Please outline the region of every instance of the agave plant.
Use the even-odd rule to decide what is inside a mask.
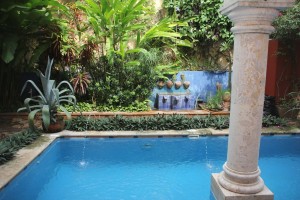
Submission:
[[[31,84],[38,93],[38,95],[30,98],[25,98],[24,103],[25,107],[19,108],[17,112],[26,110],[29,112],[28,119],[30,128],[34,128],[34,118],[37,113],[41,112],[42,119],[44,127],[48,130],[49,125],[55,123],[57,118],[57,110],[58,108],[63,111],[66,115],[68,120],[71,120],[71,115],[62,104],[63,103],[73,104],[74,107],[76,103],[76,97],[74,96],[74,92],[72,87],[69,82],[65,81],[60,82],[56,87],[55,80],[50,80],[51,68],[53,63],[53,59],[48,58],[47,69],[46,67],[45,75],[39,71],[39,75],[41,80],[42,86],[42,91],[38,88],[36,84],[31,80],[27,80],[24,85],[22,89],[21,94],[23,93],[28,84]],[[66,85],[64,88],[60,89],[62,85]]]

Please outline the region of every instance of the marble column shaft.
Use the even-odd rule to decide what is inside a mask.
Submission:
[[[227,160],[223,167],[223,171],[219,177],[219,184],[228,190],[236,193],[247,194],[253,194],[262,191],[264,187],[264,183],[260,176],[260,171],[258,165],[259,150],[263,109],[265,84],[266,80],[266,72],[268,48],[269,35],[274,29],[271,25],[274,18],[278,15],[278,10],[271,8],[259,8],[243,7],[231,11],[228,15],[234,24],[232,31],[234,34],[234,58],[233,65],[232,88],[231,107],[229,136]]]

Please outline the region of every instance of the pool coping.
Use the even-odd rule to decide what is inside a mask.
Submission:
[[[45,150],[55,139],[63,137],[106,137],[110,138],[119,137],[134,137],[132,138],[141,137],[188,137],[211,136],[228,136],[229,132],[229,129],[217,130],[210,128],[205,129],[178,130],[150,131],[89,131],[77,132],[65,130],[59,133],[51,134],[44,134],[30,145],[27,146],[19,150],[14,158],[6,163],[0,166],[0,190],[3,188],[15,177],[31,162]],[[261,135],[289,135],[300,134],[300,129],[292,129],[289,131],[284,130],[280,130],[274,131],[274,129],[269,130],[264,128]]]

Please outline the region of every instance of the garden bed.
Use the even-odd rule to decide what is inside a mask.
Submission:
[[[79,113],[81,112],[76,112],[72,113],[72,117],[75,118],[81,115],[87,117],[94,118],[113,117],[117,115],[121,115],[125,117],[149,117],[159,115],[172,115],[177,114],[184,115],[189,117],[198,116],[221,115],[229,115],[229,112],[222,111],[218,112],[214,112],[203,110],[196,110],[180,111],[172,110],[170,111],[156,111],[134,112],[85,112]],[[28,124],[27,120],[28,116],[28,113],[20,113],[12,112],[10,113],[0,113],[0,128],[2,137],[8,134],[16,132],[21,131],[28,128]],[[40,120],[37,120],[36,125],[37,127],[41,127]],[[63,116],[63,113],[58,114]]]

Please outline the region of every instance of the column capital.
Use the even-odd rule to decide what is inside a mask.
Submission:
[[[260,33],[269,34],[274,31],[274,27],[271,25],[274,19],[278,16],[279,12],[278,10],[286,8],[292,6],[295,0],[266,0],[262,1],[254,0],[225,0],[224,5],[221,9],[221,13],[227,15],[231,19],[235,26],[231,29],[234,34],[243,33]]]
[[[238,9],[239,8],[251,8],[249,7],[256,8],[271,8],[279,10],[281,10],[285,9],[289,7],[292,7],[295,2],[295,0],[224,0],[224,3],[220,10],[222,14],[227,15],[234,10]]]

